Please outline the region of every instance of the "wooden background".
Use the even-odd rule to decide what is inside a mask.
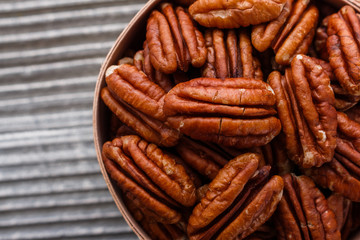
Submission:
[[[98,239],[137,239],[121,216],[108,191],[98,165],[93,143],[92,124],[92,105],[94,88],[100,66],[113,43],[130,20],[146,1],[140,0],[0,0],[0,239]]]

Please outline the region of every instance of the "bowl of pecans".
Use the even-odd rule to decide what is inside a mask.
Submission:
[[[360,108],[360,28],[359,2],[355,1],[265,0],[222,0],[172,1],[150,0],[138,13],[120,35],[102,65],[96,85],[93,108],[94,141],[100,167],[112,197],[125,219],[140,239],[350,239],[360,228]]]

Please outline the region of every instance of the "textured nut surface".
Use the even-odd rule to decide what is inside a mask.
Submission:
[[[319,168],[309,169],[306,173],[312,177],[316,183],[325,188],[328,188],[333,191],[339,193],[353,201],[360,202],[360,195],[359,191],[353,191],[360,188],[360,124],[357,123],[349,119],[344,113],[338,112],[337,116],[338,122],[338,130],[337,145],[333,159],[330,163],[326,164]]]
[[[351,216],[350,218],[352,207],[352,202],[348,199],[336,193],[331,195],[331,196],[327,198],[329,208],[333,211],[336,217],[337,223],[338,225],[338,229],[341,233],[341,238],[344,240],[344,239],[348,239],[349,233],[350,233],[347,228],[347,225],[351,224]]]
[[[275,59],[278,64],[288,65],[296,54],[306,54],[308,51],[313,39],[319,16],[319,10],[313,5],[309,6],[309,0],[302,0],[296,1],[288,0],[285,5],[279,17],[271,22],[258,25],[253,27],[251,39],[253,44],[256,49],[262,52],[271,46],[274,50],[276,54]]]
[[[297,164],[305,168],[316,166],[321,166],[323,163],[331,161],[336,144],[336,128],[337,124],[336,115],[336,111],[333,106],[335,101],[334,94],[330,86],[330,79],[321,66],[317,65],[312,58],[302,55],[298,55],[292,60],[291,69],[287,69],[285,76],[281,76],[279,72],[274,72],[270,75],[268,80],[276,94],[278,112],[286,139],[286,147],[289,158]]]
[[[345,112],[350,119],[360,124],[360,106],[359,104],[351,108]]]
[[[236,78],[240,77],[253,78],[262,80],[262,73],[259,60],[252,55],[253,47],[252,47],[249,34],[245,28],[238,31],[234,30],[230,30],[226,31],[218,29],[207,29],[205,33],[205,41],[208,52],[207,56],[207,60],[203,68],[202,73],[202,77],[223,78],[221,79],[230,78]]]
[[[185,206],[192,206],[195,202],[195,188],[194,184],[186,172],[185,168],[168,155],[163,153],[156,145],[146,142],[137,136],[133,135],[129,135],[114,139],[112,142],[106,142],[103,147],[103,153],[105,157],[116,163],[140,185],[145,188],[158,195],[160,194],[164,197],[160,190],[156,190],[158,187],[174,200]]]
[[[213,1],[207,0],[198,0],[189,7],[189,11],[193,18],[200,24],[206,27],[229,28],[237,28],[243,26],[255,25],[272,20],[278,17],[281,12],[286,0],[267,0],[263,1],[259,0],[246,0],[242,1],[230,0],[229,1],[223,0],[217,0]]]
[[[150,60],[155,69],[167,74],[173,73],[178,69],[187,72],[190,63],[196,67],[200,67],[205,63],[206,55],[205,41],[201,32],[195,27],[189,14],[182,7],[178,7],[174,10],[171,4],[167,3],[161,4],[162,12],[154,10],[150,16],[147,23],[146,39],[150,50]]]
[[[275,98],[274,93],[269,85],[259,80],[242,78],[235,78],[222,80],[213,78],[198,78],[175,86],[165,97],[164,107],[169,125],[183,133],[195,139],[241,148],[245,148],[264,145],[276,136],[280,131],[281,127],[280,122],[277,118],[273,116],[276,112],[273,106],[275,102]]]
[[[349,94],[359,96],[360,94],[360,20],[359,15],[355,13],[354,9],[349,6],[344,6],[339,12],[330,16],[328,22],[328,27],[327,32],[329,36],[327,40],[327,47],[329,55],[329,61],[340,84]]]
[[[253,232],[270,217],[281,197],[283,185],[281,177],[275,176],[267,182],[266,179],[269,173],[269,167],[264,167],[258,170],[258,165],[260,158],[258,154],[248,153],[239,156],[232,160],[221,169],[213,181],[209,184],[207,192],[200,202],[194,209],[192,214],[189,219],[188,232],[191,239],[209,239],[212,235],[219,239],[232,239],[237,238],[241,240]]]
[[[334,212],[330,209],[324,196],[311,179],[305,176],[297,176],[289,174],[283,176],[284,182],[284,193],[276,212],[276,225],[278,233],[278,239],[325,239],[330,240],[341,239],[341,236],[337,226],[336,218]]]

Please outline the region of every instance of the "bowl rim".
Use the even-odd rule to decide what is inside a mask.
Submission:
[[[119,50],[124,52],[125,46],[123,50],[120,45],[130,45],[128,35],[136,31],[136,27],[142,23],[140,22],[146,21],[148,15],[162,0],[149,0],[136,14],[118,37],[110,50],[101,66],[95,87],[93,105],[92,112],[93,110],[93,134],[94,142],[97,158],[100,168],[108,189],[117,207],[128,224],[137,236],[141,239],[150,239],[148,235],[133,217],[124,203],[121,196],[118,195],[108,174],[105,168],[102,157],[102,151],[101,151],[103,142],[100,136],[101,135],[99,126],[101,117],[100,114],[101,99],[100,94],[101,90],[105,83],[105,72],[108,67],[114,64],[116,57],[120,56]]]

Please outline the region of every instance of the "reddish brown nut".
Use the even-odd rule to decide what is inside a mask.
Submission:
[[[270,217],[270,220],[265,223],[258,228],[257,229],[254,233],[250,234],[249,236],[244,239],[247,240],[276,240],[276,232],[275,228],[272,223]]]
[[[323,165],[322,167],[309,169],[305,173],[311,176],[316,183],[325,188],[328,188],[333,191],[339,193],[353,201],[360,202],[360,191],[354,191],[354,189],[360,189],[360,124],[357,123],[349,119],[344,113],[338,112],[337,116],[338,122],[338,131],[337,146],[333,160],[329,163]]]
[[[249,35],[246,29],[242,29],[238,31],[234,30],[230,30],[226,31],[218,29],[207,29],[205,33],[205,38],[207,50],[207,60],[203,68],[202,73],[202,77],[223,78],[221,79],[230,78],[236,78],[240,77],[253,78],[262,80],[262,73],[259,60],[252,55],[253,47],[252,47]]]
[[[166,92],[167,92],[172,88],[174,84],[172,83],[170,75],[165,74],[153,68],[153,67],[150,61],[150,55],[148,46],[146,40],[144,43],[144,50],[139,50],[134,56],[134,64],[137,68],[145,73],[149,79],[157,84]]]
[[[194,141],[188,138],[182,138],[176,146],[176,149],[178,153],[185,162],[202,175],[208,177],[206,178],[212,179],[216,176],[219,171],[230,159],[225,157],[216,151],[203,144]]]
[[[147,23],[146,40],[148,44],[150,52],[150,60],[155,69],[167,74],[173,73],[178,69],[187,72],[190,63],[195,67],[200,67],[205,63],[206,57],[206,51],[204,39],[202,33],[195,27],[189,14],[182,7],[178,7],[174,10],[171,4],[167,3],[163,3],[161,6],[162,12],[156,10],[152,12]]]
[[[148,141],[155,143],[162,146],[175,146],[180,136],[179,132],[164,124],[164,117],[162,109],[162,104],[165,93],[158,85],[150,81],[143,72],[139,71],[136,67],[126,64],[118,66],[113,66],[108,69],[106,80],[109,86],[101,90],[101,97],[104,102],[109,108],[118,118],[123,123],[131,128]]]
[[[308,51],[314,37],[319,15],[318,9],[312,5],[308,6],[310,1],[308,0],[298,0],[294,4],[292,0],[288,0],[280,16],[271,23],[259,25],[254,27],[252,33],[252,42],[255,48],[260,51],[264,51],[271,46],[274,50],[276,54],[275,59],[278,64],[289,65],[293,57],[298,54],[306,54]]]
[[[184,206],[191,206],[196,202],[195,187],[190,177],[186,172],[185,168],[168,155],[163,153],[156,145],[148,143],[134,135],[130,135],[114,139],[112,142],[106,142],[103,146],[102,153],[105,166],[110,176],[119,186],[125,194],[130,193],[129,197],[134,196],[133,202],[138,201],[140,205],[144,207],[154,215],[158,221],[171,224],[179,221],[181,217],[180,213],[176,209],[180,204]]]
[[[351,214],[352,206],[352,202],[339,194],[332,194],[331,196],[327,198],[329,208],[333,211],[336,217],[338,228],[337,228],[341,233],[341,239],[344,240],[348,239],[349,233],[350,235],[349,227],[352,223]]]
[[[270,167],[268,166],[258,169],[259,155],[251,153],[247,153],[232,160],[221,169],[215,179],[211,182],[205,195],[199,204],[194,209],[192,214],[189,219],[188,232],[190,239],[242,239],[249,235],[265,222],[271,216],[282,196],[283,182],[281,177],[275,176],[268,180]]]
[[[269,142],[280,132],[281,127],[279,119],[273,116],[276,112],[273,106],[275,103],[275,97],[273,92],[269,85],[260,80],[241,78],[229,78],[224,80],[213,78],[198,78],[177,85],[166,95],[164,103],[164,111],[168,117],[167,121],[169,125],[183,133],[195,139],[199,140],[212,142],[228,146],[233,146],[239,148],[246,148],[264,145]]]
[[[345,112],[350,119],[360,124],[360,106],[358,103],[357,105],[351,108]]]
[[[320,58],[323,60],[328,61],[329,59],[329,55],[327,49],[327,40],[328,36],[327,31],[329,17],[327,17],[322,20],[320,27],[318,27],[316,31],[314,43],[316,52],[318,53]]]
[[[329,207],[326,199],[319,189],[315,185],[311,179],[305,176],[296,176],[292,174],[283,175],[284,183],[284,193],[276,211],[275,217],[275,221],[278,234],[278,239],[309,239],[318,240],[322,239],[331,240],[340,240],[341,236],[337,226],[336,218],[334,212]]]
[[[328,27],[327,32],[329,36],[327,40],[327,48],[329,55],[329,61],[340,84],[345,91],[349,94],[357,96],[360,96],[360,18],[353,8],[349,6],[344,6],[339,12],[330,16],[328,22]]]
[[[297,164],[304,168],[307,168],[315,166],[320,167],[323,163],[331,161],[336,144],[336,128],[337,124],[336,115],[336,111],[333,106],[335,101],[334,94],[330,85],[330,79],[321,66],[317,65],[312,58],[302,55],[297,55],[293,60],[290,68],[286,70],[285,76],[281,76],[279,72],[273,72],[268,79],[269,83],[276,93],[278,113],[282,124],[284,134],[286,138],[286,147],[289,158]]]
[[[244,27],[258,24],[272,20],[278,17],[282,10],[286,0],[245,0],[240,2],[235,0],[217,0],[213,1],[205,0],[198,0],[189,7],[189,11],[193,18],[200,24],[206,27],[229,28],[237,28],[242,26]]]
[[[339,111],[345,111],[350,108],[357,104],[358,101],[359,103],[360,97],[360,96],[356,96],[348,94],[341,86],[338,81],[329,63],[320,59],[314,58],[313,59],[314,61],[323,68],[323,69],[329,77],[331,82],[331,86],[334,92],[335,96],[335,108]]]

